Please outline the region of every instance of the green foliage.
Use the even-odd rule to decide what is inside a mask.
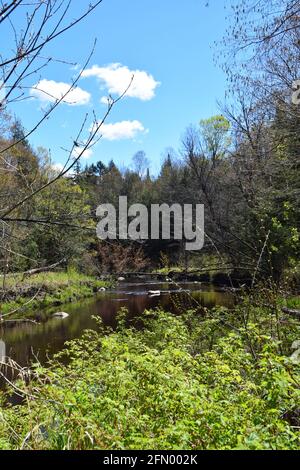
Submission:
[[[299,141],[294,134],[300,123],[296,117],[287,119],[289,113],[278,109],[271,125],[266,122],[254,123],[247,134],[233,126],[222,114],[200,121],[198,128],[189,128],[182,140],[181,159],[172,148],[168,149],[157,177],[151,178],[148,170],[146,177],[147,159],[142,151],[135,156],[133,169],[120,170],[112,161],[106,166],[100,161],[83,169],[77,164],[74,178],[62,178],[39,193],[27,204],[21,205],[13,215],[19,222],[9,221],[5,227],[6,232],[5,243],[0,250],[1,271],[17,272],[41,266],[47,266],[66,258],[65,266],[72,265],[86,274],[121,271],[121,260],[125,261],[126,244],[115,243],[106,248],[97,241],[95,227],[98,221],[95,215],[97,205],[110,202],[117,208],[119,195],[127,195],[129,204],[142,203],[150,209],[151,204],[205,204],[205,255],[187,254],[184,249],[184,241],[173,240],[173,221],[171,221],[171,240],[148,240],[142,245],[133,246],[134,258],[147,260],[147,268],[177,266],[203,268],[202,258],[212,259],[214,266],[208,265],[207,270],[211,276],[218,272],[225,272],[240,268],[250,280],[259,262],[257,276],[270,276],[276,281],[282,281],[284,273],[291,273],[292,282],[299,277],[292,274],[299,258],[299,217],[297,163]],[[35,152],[26,141],[12,149],[10,156],[16,165],[23,167],[15,174],[4,166],[0,171],[0,196],[8,206],[24,197],[28,191],[28,181],[32,191],[49,181],[55,174],[46,151],[40,148]],[[22,129],[19,123],[14,130],[14,139],[22,135]],[[169,260],[166,266],[161,266],[161,255]],[[149,218],[149,233],[151,229],[151,222]],[[28,175],[24,168],[30,169]],[[6,146],[4,140],[0,146]]]
[[[160,310],[145,312],[138,324],[144,328],[125,327],[126,311],[120,312],[119,326],[115,332],[100,327],[100,332],[87,331],[82,339],[69,343],[68,348],[55,359],[48,370],[35,365],[34,378],[30,384],[18,383],[19,387],[24,388],[28,398],[28,405],[2,409],[0,424],[0,444],[4,448],[56,449],[299,449],[299,431],[296,424],[300,395],[299,387],[300,367],[290,360],[291,343],[300,332],[297,323],[281,335],[283,339],[279,341],[273,330],[277,317],[269,310],[251,307],[247,302],[231,313],[225,309],[216,309],[207,316],[198,316],[193,310],[177,318]],[[249,317],[247,327],[243,326],[245,316]]]
[[[211,159],[221,158],[225,156],[231,142],[229,132],[231,126],[229,121],[225,117],[221,115],[217,115],[208,119],[204,119],[200,121],[200,126],[203,143],[203,149]]]
[[[39,261],[45,265],[55,262],[60,261],[64,258],[74,261],[79,259],[82,254],[89,244],[90,238],[85,230],[80,230],[80,226],[87,227],[93,230],[94,226],[90,216],[90,208],[87,202],[87,196],[84,191],[78,185],[74,185],[72,181],[65,178],[61,178],[51,187],[39,194],[35,200],[34,210],[35,216],[38,220],[46,220],[51,223],[45,224],[38,224],[33,227],[28,238],[28,244],[32,240],[37,244],[39,253]],[[51,224],[52,221],[61,225]]]
[[[8,278],[7,285],[10,299],[0,303],[0,316],[16,310],[15,317],[35,317],[37,312],[36,309],[41,309],[47,307],[56,306],[93,296],[92,295],[102,287],[106,287],[110,284],[108,282],[99,280],[94,277],[82,274],[77,272],[73,269],[69,269],[68,272],[50,272],[33,275],[23,280],[21,275],[17,275],[12,278]]]

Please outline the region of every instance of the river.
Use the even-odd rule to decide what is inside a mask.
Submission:
[[[53,309],[42,313],[50,313],[50,318],[46,321],[38,324],[22,323],[10,327],[0,328],[0,360],[9,357],[22,366],[28,366],[32,360],[38,360],[43,364],[55,353],[61,350],[64,346],[65,342],[80,337],[85,329],[96,329],[95,317],[101,317],[105,325],[114,327],[116,323],[116,315],[122,306],[127,308],[129,319],[141,315],[145,310],[160,307],[175,314],[179,312],[180,308],[190,308],[199,305],[210,308],[220,305],[231,308],[235,302],[232,294],[207,284],[184,282],[177,284],[170,282],[161,282],[157,280],[148,281],[136,279],[129,282],[120,282],[115,289],[100,293],[93,297],[78,303],[63,305],[57,310],[69,313],[69,317],[65,319],[52,318]],[[150,296],[148,291],[160,291],[160,295]]]

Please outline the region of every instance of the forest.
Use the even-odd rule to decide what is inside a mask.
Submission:
[[[76,88],[84,69],[80,71],[64,95],[54,99],[31,129],[25,128],[22,115],[16,116],[12,106],[25,95],[28,75],[41,73],[48,62],[45,51],[49,44],[101,11],[101,1],[87,4],[76,20],[68,18],[73,2],[50,0],[40,2],[20,0],[0,4],[0,29],[9,22],[18,25],[15,15],[25,7],[27,28],[16,32],[13,49],[2,50],[0,59],[0,343],[6,345],[6,353],[0,356],[0,449],[29,450],[119,450],[150,449],[221,450],[236,449],[299,450],[300,446],[300,206],[300,0],[234,0],[226,32],[221,42],[213,46],[216,64],[227,76],[227,100],[221,103],[217,114],[199,120],[181,129],[180,144],[169,142],[169,147],[161,149],[162,159],[153,172],[152,156],[141,147],[123,167],[112,159],[108,164],[101,151],[101,128],[112,111],[124,99],[134,82],[125,83],[123,94],[109,99],[103,119],[93,115],[93,125],[84,139],[85,117],[62,168],[54,167],[50,150],[32,143],[37,130]],[[73,336],[45,362],[34,355],[30,364],[20,364],[7,350],[11,337],[24,338],[18,328],[36,329],[60,308],[68,310],[68,305],[83,302],[111,291],[136,276],[140,283],[154,279],[169,284],[168,291],[177,290],[166,308],[159,298],[164,287],[154,291],[149,283],[145,290],[159,300],[155,308],[147,303],[143,311],[132,312],[122,305],[111,324],[106,324],[98,312],[94,327]],[[205,209],[205,244],[201,251],[186,251],[185,240],[175,239],[173,216],[170,239],[146,240],[101,240],[96,236],[97,208],[102,203],[118,207],[119,196],[127,196],[129,204],[142,204],[150,209],[152,204],[203,204]],[[182,297],[181,281],[232,297],[233,305],[206,305],[189,291]],[[83,158],[84,153],[95,146],[92,164]]]

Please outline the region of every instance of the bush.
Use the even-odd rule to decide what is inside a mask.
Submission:
[[[298,329],[290,326],[280,343],[271,331],[274,326],[274,318],[270,312],[252,308],[249,315],[246,304],[230,313],[224,309],[215,309],[209,318],[200,317],[191,311],[179,317],[160,311],[146,312],[138,322],[140,329],[125,325],[126,312],[121,312],[117,332],[101,328],[99,332],[87,331],[83,338],[68,344],[68,349],[57,357],[47,369],[35,365],[34,378],[29,384],[19,383],[26,393],[27,405],[3,409],[0,424],[0,446],[6,448],[55,449],[292,449],[300,448],[299,433],[295,425],[300,399],[299,387],[300,379],[299,365],[292,363],[288,356],[280,353],[289,346]],[[246,313],[250,319],[246,329],[242,325],[241,319]]]

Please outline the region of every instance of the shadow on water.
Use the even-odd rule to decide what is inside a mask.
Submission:
[[[70,304],[60,307],[61,311],[65,311],[70,315],[66,320],[51,318],[46,322],[39,324],[22,323],[10,328],[0,329],[0,359],[8,356],[22,366],[28,366],[32,360],[37,359],[44,364],[50,356],[63,348],[66,341],[80,337],[85,329],[95,329],[96,323],[93,317],[97,316],[101,317],[105,325],[115,327],[117,312],[123,307],[127,307],[129,318],[140,316],[145,310],[160,307],[173,313],[178,313],[178,304],[187,308],[195,307],[195,301],[203,307],[212,308],[219,305],[231,308],[234,303],[234,296],[227,292],[222,292],[209,285],[203,285],[195,283],[182,283],[175,285],[171,283],[131,281],[122,283],[114,290],[99,294],[91,299],[74,304]],[[148,291],[161,291],[161,295],[150,297]]]

